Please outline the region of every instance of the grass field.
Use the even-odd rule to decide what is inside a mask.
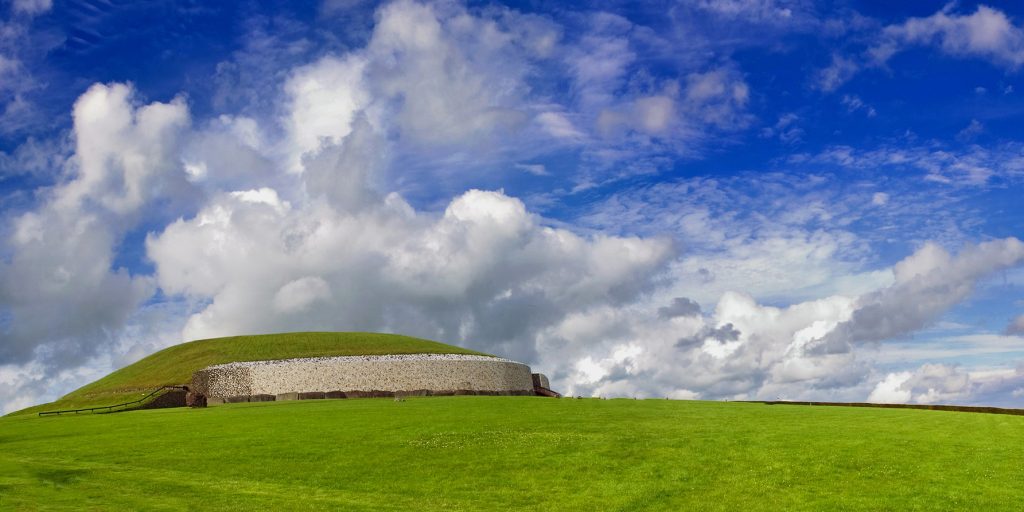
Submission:
[[[467,397],[301,401],[225,405],[203,409],[170,409],[72,417],[17,416],[0,419],[0,510],[731,510],[1020,510],[1024,501],[1024,417],[935,411],[648,400],[549,399],[536,397]]]
[[[438,353],[477,354],[481,353],[442,343],[400,335],[356,332],[301,332],[293,333],[239,336],[194,341],[170,347],[114,372],[101,379],[72,392],[55,402],[32,407],[12,414],[26,414],[49,410],[69,409],[116,404],[137,399],[159,386],[188,384],[193,372],[210,365],[241,361],[252,361],[325,356]]]

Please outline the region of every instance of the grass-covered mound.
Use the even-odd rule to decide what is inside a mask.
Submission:
[[[188,384],[194,372],[209,365],[241,361],[252,361],[327,356],[442,353],[449,354],[481,354],[474,351],[433,341],[400,335],[356,332],[302,332],[293,333],[238,336],[194,341],[169,347],[74,391],[54,402],[32,407],[12,414],[17,415],[51,410],[70,409],[116,404],[137,399],[159,386]]]
[[[648,400],[553,399],[538,397],[426,397],[397,402],[391,399],[323,400],[222,405],[205,409],[169,409],[71,417],[26,416],[0,419],[0,510],[659,510],[866,510],[1019,510],[1024,499],[1024,417],[939,411],[834,407],[771,406],[758,404]]]

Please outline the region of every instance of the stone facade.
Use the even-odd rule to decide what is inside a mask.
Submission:
[[[331,393],[355,391],[365,392],[376,391],[390,394],[418,391],[454,392],[463,391],[469,394],[534,394],[534,379],[528,366],[514,361],[494,357],[454,354],[416,354],[411,355],[357,356],[308,358],[271,361],[239,362],[207,367],[193,374],[191,389],[210,398],[212,403],[245,397],[264,395],[282,395],[318,393],[317,397],[322,398]]]

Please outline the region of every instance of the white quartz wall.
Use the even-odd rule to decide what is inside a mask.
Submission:
[[[297,392],[362,391],[376,390],[393,392],[422,390],[443,391],[467,390],[478,391],[533,391],[533,385],[530,368],[522,363],[494,357],[449,354],[358,356],[293,359],[272,361],[242,362],[211,366],[197,372],[193,376],[192,389],[210,397],[227,397],[265,394],[272,395]]]

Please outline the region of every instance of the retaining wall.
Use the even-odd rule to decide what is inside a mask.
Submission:
[[[362,391],[407,392],[424,390],[441,391],[473,391],[483,393],[495,393],[532,394],[535,385],[528,365],[505,359],[482,356],[447,354],[417,354],[411,355],[358,356],[295,359],[271,361],[240,362],[208,367],[193,374],[191,389],[212,398],[245,397],[294,393]]]

